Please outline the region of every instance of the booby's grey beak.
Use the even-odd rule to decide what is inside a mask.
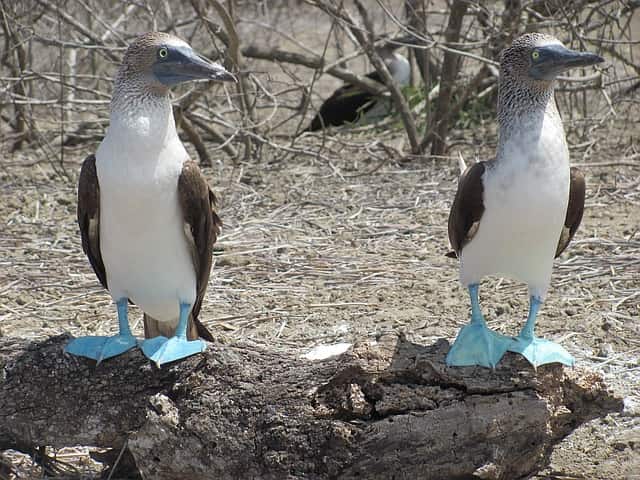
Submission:
[[[195,52],[191,48],[181,47],[168,47],[165,58],[158,58],[153,67],[154,74],[160,82],[167,86],[172,86],[183,82],[201,79],[207,79],[217,81],[237,81],[236,77],[219,64],[208,60]]]
[[[571,50],[559,44],[553,44],[536,48],[532,51],[531,58],[532,65],[529,70],[529,75],[536,80],[552,80],[562,73],[572,68],[579,67],[584,67],[604,62],[604,58],[596,54],[585,52]]]

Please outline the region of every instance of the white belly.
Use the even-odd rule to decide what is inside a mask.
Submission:
[[[539,151],[523,157],[521,161],[506,162],[486,170],[483,178],[485,210],[477,233],[462,251],[460,277],[464,285],[478,283],[485,275],[498,275],[516,279],[528,283],[531,294],[544,299],[550,282],[553,260],[565,219],[569,193],[569,175],[568,154],[563,137],[556,141],[547,139],[546,143],[536,145]],[[515,156],[519,152],[510,152]]]
[[[96,155],[98,179],[100,186],[100,234],[101,248],[110,294],[115,301],[125,297],[130,299],[146,313],[159,321],[175,323],[179,317],[179,303],[193,304],[196,297],[196,276],[184,229],[184,222],[178,199],[177,184],[183,161],[176,161],[175,152],[164,151],[155,165],[150,162],[141,162],[140,157],[127,160],[110,154],[110,150],[101,146]]]

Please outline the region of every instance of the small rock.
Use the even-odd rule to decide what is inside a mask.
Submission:
[[[604,425],[611,426],[616,425],[616,423],[613,418],[609,415],[605,416],[607,417],[602,418],[602,420],[601,420]],[[594,429],[594,433],[597,432],[597,429]]]
[[[308,360],[324,360],[331,357],[343,354],[345,352],[351,347],[351,343],[336,343],[338,344],[326,345],[319,345],[315,347],[305,354],[301,356]]]
[[[608,343],[604,343],[600,345],[597,356],[604,358],[606,358],[610,356],[615,353],[615,352],[612,345]]]
[[[15,301],[17,305],[26,305],[30,300],[28,296],[24,295],[21,295],[17,297]]]
[[[149,402],[163,423],[169,426],[176,427],[179,423],[179,414],[178,409],[172,401],[166,396],[159,393],[149,399]]]
[[[228,254],[228,253],[223,256],[213,256],[217,266],[227,266],[231,267],[246,266],[250,264],[251,262],[250,258],[246,256]]]
[[[480,467],[473,473],[473,477],[482,479],[483,480],[496,480],[500,478],[501,474],[500,470],[497,465],[493,463],[489,463]]]
[[[613,448],[619,451],[621,451],[625,450],[628,446],[628,444],[624,442],[620,441],[613,443]]]
[[[623,399],[623,408],[622,415],[626,416],[635,417],[640,416],[640,402],[638,399],[628,396]]]

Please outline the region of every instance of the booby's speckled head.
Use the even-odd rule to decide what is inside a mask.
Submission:
[[[151,90],[163,92],[170,87],[179,83],[200,79],[206,79],[220,81],[235,81],[235,77],[220,65],[205,58],[197,53],[184,41],[172,35],[160,32],[148,32],[136,38],[127,50],[118,74],[117,82],[125,82],[130,79],[138,82],[142,79]]]
[[[501,73],[514,79],[539,81],[544,82],[551,82],[559,75],[572,68],[589,66],[605,61],[602,57],[593,53],[571,50],[567,48],[557,39],[549,35],[537,33],[529,33],[521,36],[514,41],[511,46],[502,51],[500,62]]]

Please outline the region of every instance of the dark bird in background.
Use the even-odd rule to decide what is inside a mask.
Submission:
[[[117,306],[119,333],[114,336],[90,336],[74,339],[66,347],[67,352],[101,361],[120,354],[138,345],[128,323],[128,304],[133,301],[144,313],[145,340],[139,345],[145,355],[159,365],[203,351],[206,345],[199,337],[212,341],[211,335],[198,319],[212,264],[212,248],[222,224],[214,211],[215,198],[196,163],[191,160],[177,134],[170,97],[170,87],[179,83],[200,79],[223,81],[236,80],[223,67],[200,56],[184,41],[165,33],[151,32],[138,37],[127,50],[116,77],[111,103],[109,128],[95,155],[89,155],[83,163],[79,180],[77,213],[83,248],[100,282],[109,292]]]
[[[317,131],[328,127],[354,123],[361,121],[365,122],[380,118],[389,114],[392,110],[390,99],[375,95],[353,84],[345,84],[334,92],[329,98],[322,103],[319,110],[309,125],[304,131]],[[378,52],[385,63],[391,75],[401,87],[409,84],[411,69],[409,61],[395,50],[405,45],[399,43],[389,43],[379,48]],[[367,74],[366,77],[382,84],[384,83],[380,75],[376,70]]]
[[[564,251],[574,235],[582,218],[585,195],[584,177],[578,170],[569,166],[569,152],[561,119],[554,98],[554,85],[556,77],[571,68],[588,66],[605,61],[599,55],[566,49],[557,39],[547,35],[532,33],[520,37],[501,53],[498,102],[499,140],[495,159],[473,164],[462,174],[450,213],[448,227],[450,242],[460,262],[460,281],[470,292],[472,312],[470,323],[460,331],[446,358],[447,365],[458,366],[479,365],[494,368],[506,351],[520,352],[534,366],[555,362],[572,365],[575,360],[562,346],[534,336],[536,316],[550,285],[553,260]],[[481,311],[478,296],[479,283],[484,276],[493,274],[510,277],[528,283],[530,306],[526,323],[516,338],[506,337],[488,328]]]

